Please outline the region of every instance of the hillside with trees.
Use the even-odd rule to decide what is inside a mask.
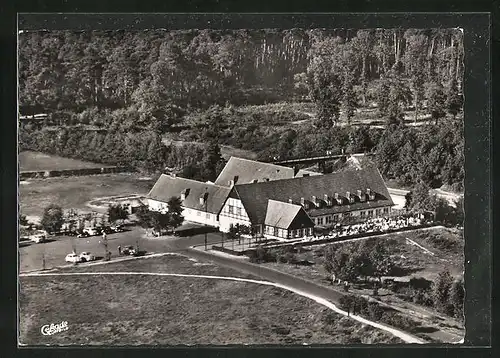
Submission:
[[[308,154],[323,154],[327,150],[375,152],[377,162],[384,177],[412,185],[421,181],[432,187],[447,185],[459,190],[463,189],[463,49],[462,32],[456,29],[389,29],[355,30],[293,29],[287,30],[264,29],[260,30],[94,31],[81,32],[53,31],[22,32],[19,36],[19,107],[21,117],[44,113],[46,118],[40,121],[22,120],[19,137],[20,148],[110,164],[129,165],[150,171],[162,171],[166,165],[191,178],[212,179],[221,166],[220,145],[228,145],[256,152],[259,159],[299,157]],[[164,137],[185,139],[190,145],[164,144]],[[368,119],[377,120],[382,126],[360,125],[355,121]]]

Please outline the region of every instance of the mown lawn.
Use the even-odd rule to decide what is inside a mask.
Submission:
[[[153,178],[144,178],[139,174],[131,174],[124,173],[120,174],[110,174],[86,176],[64,177],[40,179],[31,179],[20,184],[19,189],[21,211],[23,215],[41,217],[46,206],[52,203],[60,205],[64,209],[77,209],[90,211],[93,210],[86,205],[89,201],[101,197],[130,194],[147,194],[154,184]]]
[[[20,277],[20,343],[30,345],[52,344],[59,345],[139,345],[143,344],[160,345],[184,345],[207,344],[219,345],[242,344],[300,344],[403,343],[388,333],[361,324],[335,313],[311,300],[282,289],[251,283],[198,278],[141,276],[60,276],[56,277]],[[200,265],[181,257],[170,256],[161,258],[138,260],[101,266],[87,267],[85,271],[144,271],[161,272],[169,268],[169,272],[200,274],[225,275],[233,273],[211,265]],[[41,325],[68,321],[69,330],[50,336],[43,336],[40,332]]]
[[[31,171],[54,170],[86,169],[87,168],[97,168],[110,167],[108,165],[84,161],[47,154],[31,151],[21,151],[18,157],[19,161],[20,171]]]

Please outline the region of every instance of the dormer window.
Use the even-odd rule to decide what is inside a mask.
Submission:
[[[365,194],[360,190],[357,190],[357,194],[360,199],[361,202],[364,202],[366,198]]]
[[[351,204],[354,203],[354,197],[349,191],[347,192],[346,193],[346,197]]]
[[[375,192],[374,192],[369,188],[366,189],[366,194],[368,195],[369,199],[370,200],[374,200],[375,198]]]
[[[332,206],[332,201],[330,197],[326,194],[324,196],[324,200],[327,206]]]
[[[312,201],[317,208],[321,207],[320,206],[320,203],[316,196],[312,196]]]
[[[334,197],[338,205],[342,205],[342,200],[338,193],[336,193],[335,192]]]

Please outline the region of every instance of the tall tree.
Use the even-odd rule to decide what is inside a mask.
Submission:
[[[445,94],[443,88],[441,84],[436,82],[433,82],[428,85],[427,92],[427,104],[428,110],[432,118],[437,126],[439,119],[443,118],[446,114],[445,109],[445,100],[446,102]]]
[[[58,232],[61,228],[64,222],[63,210],[59,205],[53,204],[49,204],[44,210],[42,218],[40,223],[44,229],[49,233],[53,233]]]
[[[171,229],[175,229],[183,223],[184,219],[182,215],[183,208],[182,207],[182,202],[180,198],[178,197],[171,197],[168,201],[167,203],[169,219],[169,226]]]
[[[460,94],[458,90],[457,81],[455,77],[452,77],[449,81],[446,91],[446,102],[445,100],[446,109],[455,119],[457,115],[462,110],[463,102],[463,98]]]

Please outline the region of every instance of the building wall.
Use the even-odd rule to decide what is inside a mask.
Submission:
[[[228,232],[231,225],[237,225],[235,224],[246,225],[251,225],[250,220],[240,199],[229,198],[224,205],[219,216],[219,226],[220,230],[224,232]]]
[[[183,207],[183,211],[182,213],[184,220],[204,225],[210,225],[208,226],[218,227],[219,223],[217,219],[217,215],[213,213],[205,213],[205,211],[202,211]],[[148,205],[150,210],[159,211],[167,211],[168,208],[166,203],[162,202],[156,200],[148,199]]]
[[[264,237],[269,238],[290,239],[297,238],[301,238],[305,236],[311,236],[313,233],[313,228],[306,228],[294,230],[288,230],[274,227],[266,225],[264,231]]]
[[[331,214],[311,217],[316,226],[328,226],[336,223],[341,221],[346,215],[348,215],[360,218],[366,218],[383,217],[383,216],[391,213],[391,206],[377,208],[353,211],[346,213],[340,214]]]

